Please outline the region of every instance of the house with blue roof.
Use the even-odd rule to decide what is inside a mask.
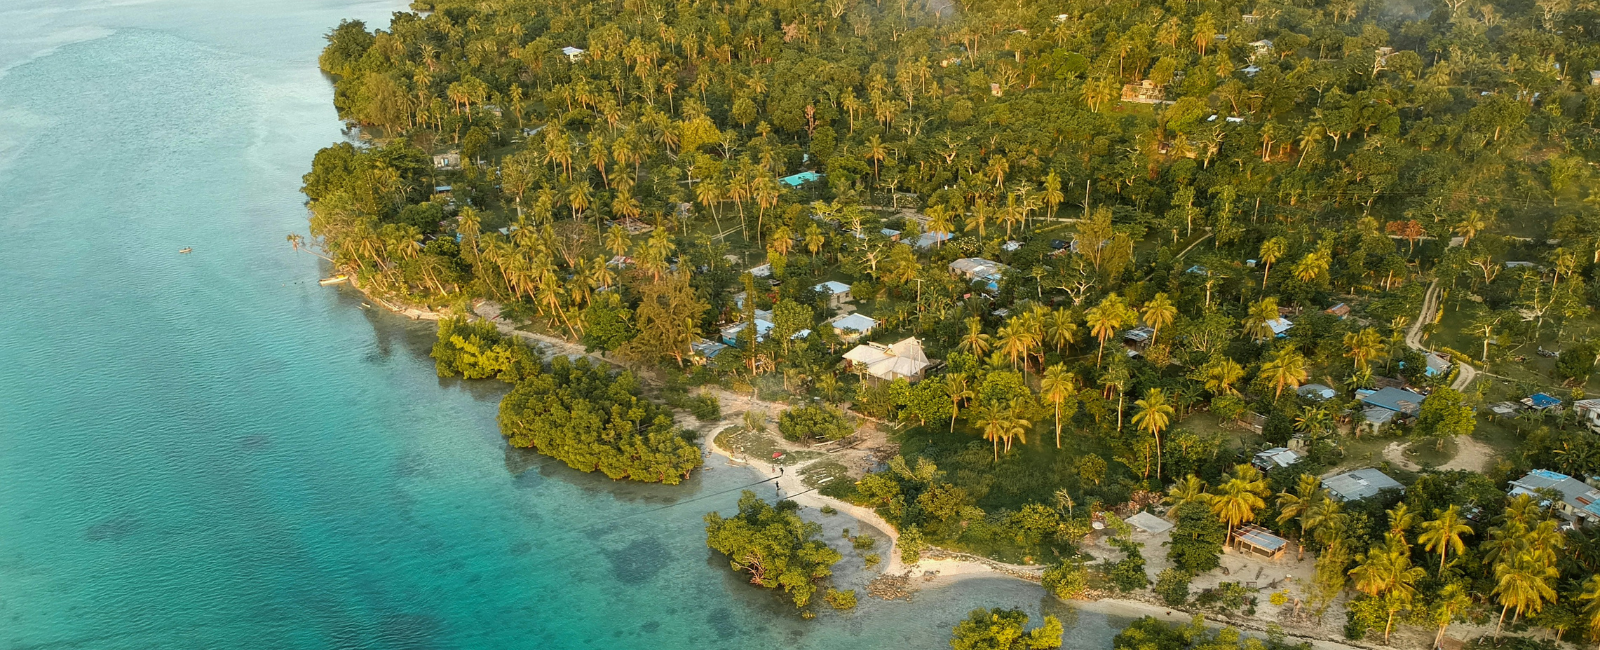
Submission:
[[[1529,396],[1520,401],[1525,405],[1536,410],[1543,410],[1558,407],[1562,404],[1560,399],[1541,392]]]
[[[780,183],[793,188],[797,188],[807,183],[817,181],[823,178],[823,175],[810,171],[805,171],[789,176],[780,179]]]
[[[1368,406],[1380,408],[1399,414],[1413,416],[1420,412],[1420,407],[1425,397],[1412,391],[1390,387],[1386,387],[1379,390],[1370,392],[1358,391],[1358,395],[1361,402]]]
[[[1600,490],[1582,481],[1554,471],[1535,469],[1520,479],[1510,481],[1509,496],[1530,495],[1541,501],[1543,505],[1552,505],[1568,519],[1585,523],[1600,522]]]

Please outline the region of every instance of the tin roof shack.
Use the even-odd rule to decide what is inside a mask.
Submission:
[[[1297,390],[1297,394],[1304,398],[1319,402],[1330,400],[1337,396],[1337,392],[1332,388],[1322,384],[1314,383],[1302,386]]]
[[[909,338],[887,346],[874,343],[867,343],[853,348],[842,357],[851,362],[852,368],[877,380],[888,381],[903,378],[911,382],[922,380],[925,371],[931,364],[917,339]]]
[[[1123,342],[1125,347],[1132,351],[1138,351],[1144,349],[1155,335],[1155,330],[1147,326],[1141,326],[1123,332]]]
[[[1406,416],[1416,416],[1420,411],[1420,406],[1425,397],[1415,392],[1399,388],[1385,387],[1373,392],[1357,391],[1361,402],[1368,406],[1385,409]]]
[[[878,323],[873,319],[858,313],[852,313],[833,319],[831,324],[840,340],[846,342],[853,342],[871,331]]]
[[[1341,302],[1325,310],[1325,313],[1338,317],[1342,320],[1348,317],[1351,311],[1351,309],[1348,304]]]
[[[1536,410],[1544,410],[1560,407],[1561,403],[1560,399],[1544,393],[1536,393],[1520,401],[1529,408]]]
[[[1430,352],[1425,355],[1425,360],[1426,366],[1424,371],[1426,376],[1432,377],[1446,375],[1453,365],[1447,356],[1438,352]]]
[[[571,46],[562,47],[562,53],[566,56],[570,63],[577,63],[581,61],[586,51],[583,49]]]
[[[1254,525],[1245,525],[1235,530],[1232,547],[1244,553],[1274,560],[1281,559],[1288,544],[1287,540],[1277,536],[1264,528]]]
[[[1282,447],[1276,447],[1256,453],[1251,462],[1252,465],[1264,472],[1270,472],[1275,469],[1286,468],[1300,461],[1300,454],[1295,451]]]
[[[1580,421],[1593,431],[1600,433],[1600,399],[1587,399],[1585,400],[1580,400],[1574,403],[1574,409],[1578,416]]]
[[[1131,526],[1150,534],[1159,534],[1175,528],[1173,524],[1160,517],[1147,512],[1140,512],[1129,517],[1125,521]]]
[[[1165,102],[1165,90],[1163,86],[1156,84],[1148,78],[1137,83],[1123,84],[1120,97],[1122,101],[1151,104],[1159,104]]]
[[[949,268],[952,273],[959,275],[970,281],[982,281],[988,290],[996,292],[1004,271],[1009,267],[997,262],[981,258],[960,258],[950,263]]]
[[[1405,489],[1401,484],[1374,468],[1367,468],[1353,471],[1327,478],[1322,481],[1323,487],[1329,491],[1330,496],[1342,502],[1357,501],[1375,496],[1385,490],[1397,490],[1403,493]]]
[[[844,303],[851,301],[850,286],[838,281],[827,281],[814,286],[812,290],[827,298],[826,304],[829,309],[837,309]]]
[[[442,170],[453,170],[461,168],[461,154],[455,151],[437,154],[432,157],[434,168]]]
[[[1552,505],[1568,519],[1585,524],[1600,522],[1600,491],[1582,481],[1554,471],[1536,469],[1521,478],[1510,482],[1511,488],[1508,492],[1510,496],[1531,495],[1548,505]]]

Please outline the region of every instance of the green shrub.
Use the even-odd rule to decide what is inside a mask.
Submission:
[[[823,599],[836,610],[847,610],[855,608],[857,604],[857,598],[854,590],[849,590],[839,591],[830,587]]]
[[[854,548],[858,550],[867,550],[871,549],[875,546],[876,540],[869,535],[857,535],[851,539]]]
[[[841,439],[853,433],[854,428],[841,411],[829,406],[813,404],[787,410],[780,416],[779,429],[784,438],[793,441],[816,440],[825,440],[829,441]]]
[[[1124,552],[1126,557],[1113,565],[1109,574],[1110,581],[1122,592],[1132,592],[1146,587],[1149,583],[1145,570],[1145,560],[1139,550],[1140,544],[1127,540],[1115,539],[1112,543]]]
[[[689,399],[689,410],[696,419],[703,422],[715,421],[721,419],[721,409],[719,400],[715,396],[708,393],[703,393]]]
[[[1154,590],[1166,605],[1176,607],[1184,605],[1188,599],[1189,593],[1190,574],[1180,570],[1170,567],[1163,570],[1158,574]]]
[[[871,567],[875,566],[881,562],[881,556],[875,553],[869,553],[863,557],[866,567]]]
[[[832,566],[843,558],[841,554],[816,537],[821,529],[820,524],[803,521],[795,511],[799,508],[793,501],[782,501],[776,508],[746,489],[740,497],[737,515],[724,519],[717,511],[705,514],[707,545],[727,557],[733,570],[751,573],[753,583],[769,589],[782,588],[798,608],[806,608],[817,591],[818,581],[832,574]]]
[[[1060,563],[1046,570],[1042,576],[1041,584],[1048,592],[1063,600],[1076,598],[1082,595],[1088,588],[1089,584],[1087,568],[1081,558],[1073,557],[1064,560]]]
[[[462,377],[468,379],[498,379],[512,383],[538,374],[541,364],[531,348],[501,334],[492,323],[485,321],[468,322],[465,318],[457,317],[439,320],[436,341],[430,354],[436,361],[436,373],[442,377]]]

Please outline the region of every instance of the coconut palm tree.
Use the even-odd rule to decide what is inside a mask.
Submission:
[[[981,319],[972,317],[967,320],[968,332],[961,339],[958,346],[960,349],[977,357],[982,358],[992,347],[992,337],[982,331]]]
[[[1167,294],[1163,292],[1156,294],[1145,304],[1142,315],[1145,323],[1154,330],[1151,340],[1153,344],[1163,327],[1170,326],[1174,322],[1178,312],[1177,308],[1171,301]]]
[[[1449,583],[1439,591],[1435,601],[1435,606],[1431,613],[1434,622],[1439,626],[1435,637],[1434,648],[1441,648],[1443,639],[1448,627],[1453,620],[1472,605],[1473,600],[1462,583]]]
[[[1307,378],[1306,361],[1303,355],[1291,347],[1286,347],[1277,351],[1272,358],[1263,365],[1260,372],[1262,379],[1275,387],[1275,398],[1280,397],[1285,386],[1296,390]]]
[[[1448,553],[1452,550],[1458,554],[1464,552],[1465,544],[1462,538],[1473,534],[1472,528],[1466,524],[1458,506],[1452,505],[1443,511],[1435,509],[1433,519],[1422,524],[1422,531],[1417,540],[1423,544],[1425,550],[1431,552],[1437,549],[1441,557],[1440,564],[1440,572],[1444,570]]]
[[[1192,473],[1175,482],[1168,490],[1168,498],[1174,508],[1190,503],[1196,503],[1209,504],[1212,497],[1206,490],[1206,485],[1204,481]]]
[[[1175,414],[1174,408],[1168,403],[1164,391],[1160,388],[1150,388],[1143,399],[1138,400],[1134,403],[1138,409],[1132,417],[1132,421],[1140,430],[1153,436],[1157,453],[1157,476],[1159,481],[1162,474],[1162,456],[1161,433],[1169,427]]]
[[[999,346],[998,350],[1010,360],[1012,367],[1016,368],[1018,356],[1025,358],[1030,348],[1028,332],[1020,321],[1015,319],[1005,324],[998,330]]]
[[[1021,444],[1026,444],[1026,434],[1031,430],[1032,422],[1020,416],[1025,410],[1020,399],[1013,399],[1009,405],[1002,413],[1001,435],[1005,443],[1005,451],[1009,454],[1013,439],[1018,440]]]
[[[994,463],[998,464],[999,445],[1001,440],[1007,436],[1012,420],[1004,410],[986,405],[981,405],[975,408],[972,418],[973,424],[978,427],[984,440],[989,441],[993,444]]]
[[[1087,310],[1085,316],[1092,333],[1099,341],[1100,349],[1097,355],[1097,367],[1101,363],[1106,342],[1120,330],[1128,319],[1128,309],[1123,299],[1114,292],[1107,296],[1097,305]]]
[[[1425,576],[1425,570],[1412,566],[1409,552],[1410,548],[1401,534],[1387,533],[1384,546],[1372,546],[1368,553],[1357,556],[1358,565],[1349,572],[1356,589],[1370,596],[1384,598],[1389,614],[1385,629],[1385,643],[1387,643],[1395,614],[1408,607],[1415,592],[1415,582]]]
[[[1305,537],[1312,521],[1312,514],[1320,502],[1327,499],[1327,493],[1321,488],[1319,478],[1310,474],[1301,474],[1297,480],[1295,492],[1282,491],[1278,494],[1276,504],[1280,512],[1276,522],[1281,526],[1291,521],[1298,520],[1300,531],[1298,543],[1298,556],[1303,559],[1305,547]]]
[[[1496,585],[1492,592],[1503,607],[1497,623],[1496,638],[1500,636],[1506,613],[1514,608],[1518,619],[1525,613],[1537,614],[1546,602],[1555,602],[1557,594],[1549,582],[1559,577],[1558,569],[1532,549],[1524,549],[1494,565],[1494,577]]]
[[[953,427],[960,410],[961,404],[976,397],[968,382],[968,378],[965,373],[956,372],[945,375],[944,386],[946,395],[952,402],[952,413],[950,429],[953,433]]]
[[[1274,237],[1263,242],[1260,249],[1259,255],[1264,266],[1264,271],[1262,283],[1262,287],[1265,288],[1273,264],[1282,258],[1287,248],[1287,242],[1281,237]]]
[[[1369,327],[1360,331],[1344,334],[1343,343],[1347,349],[1344,356],[1351,359],[1357,368],[1362,369],[1368,368],[1371,361],[1377,358],[1384,350],[1384,339],[1375,329]]]
[[[1044,319],[1045,333],[1045,342],[1053,346],[1059,355],[1068,346],[1076,342],[1079,334],[1079,328],[1071,311],[1066,309],[1052,310]]]
[[[1279,309],[1275,298],[1267,297],[1257,302],[1249,309],[1248,314],[1243,320],[1243,326],[1245,334],[1257,342],[1261,342],[1271,339],[1275,334],[1270,324],[1279,319]]]
[[[1233,386],[1244,377],[1245,372],[1241,365],[1230,358],[1224,356],[1220,356],[1206,363],[1201,370],[1205,388],[1215,396],[1230,395],[1239,393]]]
[[[1582,612],[1582,621],[1588,629],[1588,635],[1591,640],[1600,640],[1600,575],[1591,575],[1583,584],[1579,598],[1584,604]]]
[[[1227,524],[1227,537],[1231,543],[1233,530],[1241,524],[1254,521],[1256,510],[1265,507],[1264,497],[1270,494],[1265,481],[1257,469],[1247,464],[1236,465],[1233,473],[1225,482],[1218,486],[1211,503],[1214,513]]]
[[[619,225],[614,225],[606,232],[605,246],[607,250],[617,256],[625,255],[631,245],[631,241],[626,230]]]
[[[1055,418],[1056,448],[1061,449],[1061,424],[1063,404],[1070,400],[1074,400],[1074,406],[1072,410],[1076,410],[1075,401],[1077,378],[1073,373],[1067,371],[1063,364],[1051,365],[1045,372],[1040,382],[1040,395],[1053,406]]]
[[[1419,519],[1417,514],[1410,512],[1409,507],[1402,501],[1393,508],[1386,511],[1390,526],[1389,532],[1404,537],[1409,530],[1414,527]]]

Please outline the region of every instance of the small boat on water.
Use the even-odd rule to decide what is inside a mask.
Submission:
[[[177,251],[181,254],[187,254],[192,252],[192,248],[188,247],[185,247]]]
[[[348,276],[344,274],[337,275],[319,280],[319,285],[326,286],[342,283],[348,280]]]

